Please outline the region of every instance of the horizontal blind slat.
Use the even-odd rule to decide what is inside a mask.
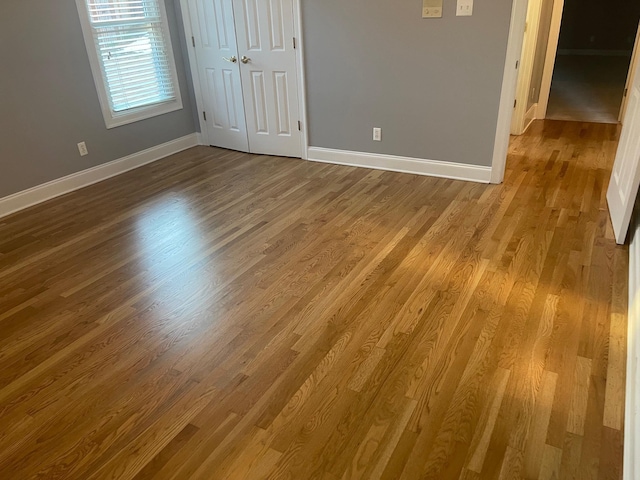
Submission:
[[[163,103],[167,103],[174,100],[172,97],[168,97],[164,98],[158,97],[143,98],[141,99],[131,98],[127,97],[126,99],[119,103],[117,108],[114,108],[114,112],[120,113],[135,108],[146,106],[150,106],[159,104]]]
[[[98,24],[103,22],[122,21],[128,21],[153,18],[159,20],[161,19],[161,12],[159,3],[155,0],[139,0],[121,1],[107,0],[103,1],[93,0],[86,0],[89,15],[91,23]]]
[[[124,74],[121,70],[119,74],[123,80],[130,78],[136,78],[140,79],[146,76],[153,75],[154,73],[155,66],[148,66],[143,68],[135,69],[130,69]],[[105,73],[109,74],[115,71],[119,71],[116,69],[112,69],[106,70],[105,68]]]
[[[114,87],[112,90],[113,95],[118,94],[130,92],[136,92],[136,95],[146,91],[151,91],[152,89],[156,91],[158,90],[158,84],[161,83],[153,79],[148,79],[144,82],[135,82],[135,88],[132,88],[131,84],[121,83],[118,87]]]

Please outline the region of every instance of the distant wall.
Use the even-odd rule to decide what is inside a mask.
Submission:
[[[607,50],[632,51],[640,17],[640,1],[636,0],[565,0],[559,45],[559,50]]]

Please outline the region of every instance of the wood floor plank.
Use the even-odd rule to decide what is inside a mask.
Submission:
[[[207,147],[194,148],[0,220],[0,477],[21,480],[40,478],[80,479],[371,480],[621,479],[626,345],[627,247],[616,246],[606,208],[606,190],[620,130],[615,126],[537,120],[525,135],[512,138],[504,185],[488,185],[242,153]]]
[[[560,480],[560,474],[559,470],[562,457],[562,450],[558,448],[548,445],[544,446],[543,454],[539,468],[540,469],[540,473],[538,477],[539,480]]]

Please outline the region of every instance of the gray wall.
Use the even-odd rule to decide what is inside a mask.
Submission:
[[[512,0],[476,1],[473,17],[455,17],[456,0],[445,0],[444,19],[421,19],[421,0],[302,0],[305,45],[310,142],[311,146],[413,157],[489,166],[492,160],[511,12]],[[383,142],[372,142],[373,126],[383,128]]]
[[[186,75],[174,0],[166,0],[169,19],[184,106],[183,110],[109,130],[106,129],[89,63],[76,7],[75,0],[0,0],[0,198],[8,195],[145,149],[195,132],[194,113]],[[86,157],[79,157],[76,144],[86,140],[90,155]]]
[[[445,0],[444,19],[421,19],[421,1],[359,0],[303,0],[310,141],[312,146],[431,159],[487,166],[491,164],[512,0],[477,1],[473,17],[455,17],[455,0]],[[184,106],[183,110],[109,130],[105,126],[89,64],[74,0],[1,0],[0,11],[0,198],[5,196],[195,132],[197,128],[197,114],[187,72],[185,46],[182,39],[178,0],[166,0]],[[75,144],[86,140],[91,155],[80,158]],[[383,142],[372,142],[372,127],[383,127]]]

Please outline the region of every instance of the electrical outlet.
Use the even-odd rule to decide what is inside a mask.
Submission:
[[[376,141],[381,141],[382,139],[382,132],[381,128],[375,127],[373,129],[373,140]]]
[[[85,142],[82,142],[77,144],[78,150],[80,154],[80,156],[87,156],[88,154],[89,153]]]
[[[456,16],[473,16],[473,0],[457,0],[457,7]]]

